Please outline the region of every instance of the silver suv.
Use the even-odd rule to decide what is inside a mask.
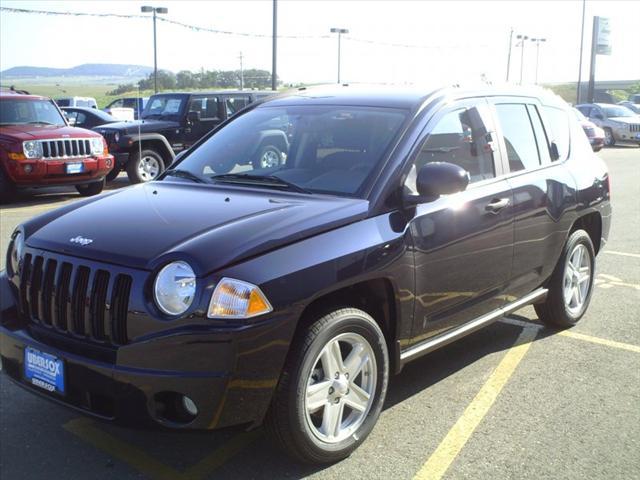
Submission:
[[[611,104],[599,103],[592,104],[583,104],[575,106],[590,120],[605,131],[605,146],[614,146],[617,142],[624,143],[637,143],[640,147],[640,116],[624,106]]]

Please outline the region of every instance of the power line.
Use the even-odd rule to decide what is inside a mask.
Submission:
[[[28,9],[8,7],[0,7],[0,11],[11,13],[65,16],[83,16],[109,18],[147,19],[147,16],[131,14],[99,13],[79,12],[66,12]],[[349,36],[344,36],[345,39],[353,42],[397,48],[421,49],[430,50],[459,49],[467,49],[472,47],[479,48],[485,48],[489,45],[483,44],[455,45],[444,46],[440,45],[425,45],[390,42],[386,42]],[[271,34],[265,34],[245,32],[236,32],[189,24],[167,18],[157,17],[158,21],[174,25],[194,31],[224,35],[254,38],[273,38]],[[277,35],[277,39],[317,40],[332,39],[332,35],[323,34],[319,35]]]

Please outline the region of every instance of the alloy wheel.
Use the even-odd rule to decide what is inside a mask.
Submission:
[[[144,181],[150,181],[154,179],[161,173],[161,169],[159,161],[155,158],[151,156],[145,156],[140,159],[138,165],[138,171],[140,178]]]
[[[566,259],[563,286],[564,301],[568,311],[574,315],[579,314],[585,304],[591,285],[591,261],[586,246],[581,243],[576,245]]]

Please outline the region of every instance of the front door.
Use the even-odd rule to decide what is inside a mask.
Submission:
[[[223,118],[223,108],[219,96],[215,95],[208,95],[197,95],[190,98],[187,112],[187,124],[185,128],[185,148],[188,148],[222,122]],[[193,113],[197,114],[197,117],[190,121],[189,118],[194,117]]]
[[[502,179],[502,169],[491,116],[485,99],[475,99],[456,104],[437,114],[427,125],[425,138],[416,150],[405,188],[412,190],[416,173],[426,162],[447,162],[457,164],[470,173],[470,183],[466,191],[441,197],[434,201],[417,206],[410,221],[410,229],[415,251],[415,318],[413,342],[418,342],[452,328],[504,305],[504,290],[508,282],[513,259],[513,238],[512,191],[506,180]],[[472,106],[476,108],[475,115],[471,111]]]

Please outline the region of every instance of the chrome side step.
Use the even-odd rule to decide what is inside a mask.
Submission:
[[[545,288],[539,288],[531,293],[513,302],[464,324],[452,330],[446,332],[409,348],[400,354],[400,359],[401,365],[420,357],[452,342],[492,323],[504,316],[545,297],[549,290]]]

